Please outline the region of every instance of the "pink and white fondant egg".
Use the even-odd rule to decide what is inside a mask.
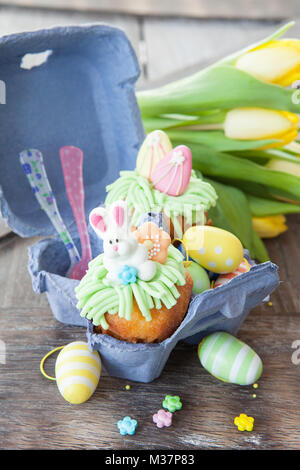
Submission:
[[[165,156],[155,167],[151,180],[154,187],[156,189],[171,196],[178,196],[184,193],[190,181],[192,166],[192,156],[191,151],[186,145],[181,145],[176,147]]]

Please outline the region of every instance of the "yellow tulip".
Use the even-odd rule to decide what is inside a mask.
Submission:
[[[286,224],[286,219],[284,215],[280,214],[281,215],[275,215],[260,217],[252,217],[252,222],[254,230],[256,231],[261,238],[272,238],[277,236],[286,231],[288,228]]]
[[[285,111],[272,110],[268,109],[251,107],[243,108],[236,108],[229,111],[226,115],[224,123],[224,129],[225,135],[229,138],[243,140],[277,139],[281,142],[269,145],[268,148],[275,147],[280,147],[289,143],[297,138],[298,126],[299,117],[296,114]]]
[[[280,39],[268,42],[240,56],[237,60],[235,66],[239,69],[244,71],[258,79],[266,82],[284,86],[288,86],[300,78],[300,40],[296,39]]]
[[[285,160],[271,159],[265,166],[270,169],[273,170],[283,172],[300,177],[300,158],[299,160],[299,164],[290,162]]]

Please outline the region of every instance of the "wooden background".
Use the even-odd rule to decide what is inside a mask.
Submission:
[[[299,288],[300,254],[300,216],[288,216],[289,232],[267,243],[272,261],[280,266],[281,285],[272,296],[272,306],[264,304],[251,312],[239,333],[239,337],[254,348],[263,359],[264,372],[257,389],[229,385],[216,380],[201,368],[195,348],[181,343],[173,351],[161,377],[150,384],[132,383],[110,377],[103,371],[98,389],[88,402],[79,406],[70,405],[60,396],[55,383],[46,380],[39,372],[39,363],[44,354],[54,347],[85,338],[85,331],[81,328],[65,326],[57,322],[52,315],[45,296],[33,294],[27,268],[27,247],[38,239],[22,239],[11,233],[0,221],[0,340],[6,344],[6,364],[0,354],[0,449],[7,449],[145,449],[300,449],[300,409],[299,404],[300,366],[292,362],[293,342],[300,339],[300,292]],[[74,2],[42,0],[13,0],[8,7],[7,2],[0,0],[0,34],[47,27],[57,24],[71,24],[101,21],[124,28],[136,51],[142,71],[138,87],[146,87],[151,82],[187,72],[197,64],[201,67],[228,53],[270,33],[285,19],[300,16],[299,0],[283,1],[194,1],[187,2],[154,0],[134,2],[83,0]],[[165,394],[179,394],[183,402],[183,409],[175,414],[172,428],[160,430],[152,423],[152,415],[159,409]],[[134,436],[120,437],[116,422],[126,414],[138,419],[138,430]],[[234,417],[244,411],[255,418],[254,432],[241,434],[233,424]],[[54,357],[47,362],[47,371],[51,374],[54,369]],[[299,25],[292,29],[293,36],[300,37]],[[131,384],[131,390],[125,390],[126,383]]]

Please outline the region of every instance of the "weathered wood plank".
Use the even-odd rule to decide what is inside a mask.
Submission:
[[[272,33],[279,27],[279,23],[273,22],[229,21],[225,22],[219,21],[202,21],[191,19],[156,19],[146,18],[143,23],[143,28],[147,59],[147,79],[156,82],[167,76],[167,81],[174,80],[174,73],[178,79],[181,75],[187,75],[195,71],[195,65],[198,70],[218,60],[226,55],[242,48]],[[300,37],[299,29],[293,28],[292,32],[295,37]]]
[[[265,304],[250,313],[238,335],[259,353],[264,363],[264,371],[253,399],[253,387],[239,387],[217,381],[202,369],[197,358],[196,347],[180,344],[173,351],[161,377],[150,384],[130,383],[131,391],[125,391],[126,381],[110,377],[103,371],[99,386],[91,400],[80,406],[69,405],[60,395],[54,382],[47,381],[39,372],[39,360],[52,348],[77,340],[85,340],[85,329],[76,327],[65,326],[54,319],[44,295],[37,295],[32,292],[30,277],[27,271],[27,247],[38,239],[23,240],[13,234],[0,241],[0,340],[6,344],[6,364],[0,364],[0,449],[9,449],[137,449],[300,449],[299,427],[300,411],[297,407],[300,383],[299,366],[292,363],[292,343],[300,338],[300,293],[299,289],[300,243],[300,216],[288,216],[289,232],[267,243],[272,260],[279,264],[282,283],[272,297],[272,307]],[[164,396],[169,393],[181,395],[184,408],[175,414],[173,427],[159,431],[152,422],[152,416],[160,407]],[[135,417],[139,423],[136,435],[121,437],[117,428],[117,421],[127,415]],[[239,433],[233,423],[234,417],[242,412],[255,417],[255,427],[253,433]],[[45,369],[52,375],[54,368],[54,358],[50,358]],[[157,67],[156,75],[170,73],[174,69]]]
[[[38,240],[38,238],[24,239],[12,234],[0,241],[0,308],[16,308],[23,307],[30,311],[31,308],[44,307],[49,306],[44,294],[38,295],[33,292],[30,276],[27,269],[28,257],[27,252],[27,248]]]
[[[42,356],[52,348],[76,340],[85,340],[84,329],[59,325],[48,312],[41,309],[34,309],[29,316],[26,309],[5,309],[5,316],[0,309],[0,335],[7,345],[7,365],[1,365],[1,379],[0,398],[1,402],[0,427],[1,448],[27,449],[32,448],[129,449],[211,449],[215,448],[254,449],[287,449],[300,448],[298,425],[300,414],[297,404],[299,385],[299,372],[291,360],[291,344],[296,339],[299,328],[299,314],[276,314],[272,308],[265,306],[252,312],[238,336],[254,347],[263,358],[265,369],[254,399],[252,387],[238,387],[218,381],[204,371],[199,364],[195,347],[180,344],[173,352],[161,377],[151,384],[130,383],[131,391],[125,391],[126,381],[112,378],[103,372],[99,386],[91,400],[80,406],[68,405],[59,394],[55,384],[43,378],[39,371],[39,362]],[[152,414],[158,410],[165,394],[179,394],[183,402],[183,410],[175,414],[172,427],[163,431],[157,429],[152,422]],[[135,436],[121,437],[116,424],[126,414],[138,419],[139,427]],[[233,418],[243,412],[255,417],[255,430],[251,433],[239,433],[233,424]],[[51,375],[54,369],[54,357],[46,365],[47,372]]]
[[[289,228],[290,229],[279,237],[269,240],[267,244],[271,260],[280,267],[280,273],[281,285],[276,294],[277,301],[276,305],[277,313],[284,312],[298,312],[300,316],[300,292],[299,288],[300,272],[300,217],[296,215],[289,215],[287,218]]]
[[[57,9],[68,9],[81,11],[110,12],[136,15],[143,16],[148,15],[205,18],[253,18],[257,19],[276,18],[286,18],[300,14],[300,6],[298,0],[289,0],[287,3],[280,0],[254,0],[243,2],[239,0],[222,1],[216,0],[163,0],[128,0],[125,2],[122,0],[103,0],[100,2],[97,0],[13,0],[0,0],[0,4],[8,5],[6,4],[28,7],[50,8]]]
[[[0,10],[0,34],[3,35],[52,27],[52,26],[81,24],[98,22],[112,25],[123,29],[126,33],[136,50],[138,49],[139,35],[139,28],[137,19],[133,17],[101,13],[78,12],[74,11],[70,12],[59,11],[37,10],[2,8]]]
[[[280,274],[283,282],[272,296],[273,305],[264,304],[250,313],[238,336],[254,348],[263,359],[264,371],[257,390],[250,387],[241,387],[223,383],[215,379],[202,369],[197,358],[196,347],[180,343],[173,352],[160,378],[150,384],[130,383],[131,391],[125,391],[126,381],[110,377],[104,372],[97,390],[91,400],[80,406],[72,406],[65,402],[59,393],[54,382],[47,381],[39,372],[39,362],[43,355],[54,347],[85,338],[85,329],[62,325],[55,320],[47,305],[33,303],[29,295],[21,305],[20,294],[31,287],[23,272],[15,286],[15,295],[10,291],[4,302],[6,308],[0,308],[0,339],[5,342],[7,351],[6,364],[0,364],[0,398],[1,402],[0,425],[0,447],[6,449],[26,449],[30,448],[55,449],[71,448],[76,449],[265,449],[300,449],[299,427],[300,411],[297,405],[300,380],[298,365],[292,363],[292,343],[300,337],[300,313],[299,292],[295,287],[299,279],[299,216],[289,216],[289,232],[276,239],[267,242],[273,260],[280,263]],[[183,402],[183,410],[175,414],[172,427],[163,431],[157,429],[152,422],[152,414],[158,410],[164,397],[167,393],[180,395]],[[16,238],[7,255],[5,264],[8,269],[9,259],[15,266],[17,258],[21,257],[18,267],[21,271],[26,258],[25,251],[26,245],[33,242]],[[126,415],[130,415],[139,421],[137,435],[121,437],[117,428],[117,421]],[[239,433],[233,424],[234,417],[244,411],[255,418],[255,427],[252,433]],[[51,375],[54,369],[54,358],[50,358],[46,365],[47,372]],[[10,280],[16,275],[16,268],[6,274]],[[24,287],[17,287],[23,276]],[[253,398],[254,391],[258,397]]]
[[[136,17],[130,16],[97,12],[93,13],[89,12],[53,10],[45,10],[21,8],[12,8],[4,7],[0,9],[0,36],[27,31],[31,31],[40,29],[49,28],[55,26],[72,25],[94,23],[103,23],[120,28],[125,32],[131,43],[138,57],[140,56],[140,24]],[[141,74],[140,83],[143,83],[143,72]],[[142,63],[140,63],[141,69],[143,71]]]

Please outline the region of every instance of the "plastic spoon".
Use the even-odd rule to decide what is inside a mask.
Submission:
[[[38,150],[34,149],[28,149],[23,151],[19,154],[20,162],[31,186],[33,190],[34,194],[40,205],[41,209],[43,209],[48,216],[66,247],[71,261],[67,275],[71,272],[75,265],[79,262],[80,258],[78,251],[67,229],[59,212],[55,198],[44,166],[42,153]]]
[[[82,253],[81,259],[77,265],[73,269],[70,277],[76,279],[81,279],[85,274],[88,267],[88,264],[92,257],[90,242],[86,221],[84,203],[84,191],[82,171],[83,158],[83,154],[82,150],[74,146],[65,146],[60,149],[60,156],[64,177],[67,195],[74,215],[80,238]]]

